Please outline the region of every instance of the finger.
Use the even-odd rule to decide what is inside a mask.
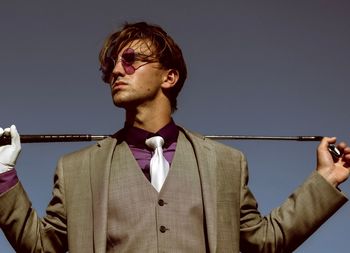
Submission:
[[[344,159],[348,162],[350,162],[350,147],[345,147],[343,150],[343,155],[344,153],[343,159]]]
[[[20,138],[19,134],[15,125],[11,125],[10,129],[11,133],[11,140],[12,144],[14,144],[19,147],[20,147]]]
[[[345,154],[350,154],[350,146],[349,148],[348,146],[343,149],[343,150]]]
[[[346,160],[350,162],[350,153],[346,154],[345,153],[344,157]]]
[[[10,136],[11,133],[9,132],[11,131],[10,128],[5,128],[4,131],[4,135],[6,136]]]
[[[347,144],[344,142],[342,142],[338,144],[337,147],[337,148],[341,150],[345,150],[347,148]]]
[[[324,137],[323,139],[322,137],[321,143],[320,141],[319,148],[322,150],[327,149],[329,145],[330,144],[334,144],[336,141],[336,137]]]

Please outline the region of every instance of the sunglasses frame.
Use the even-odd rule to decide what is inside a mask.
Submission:
[[[144,63],[136,67],[133,66],[138,59],[139,58],[141,58],[139,53],[137,53],[131,48],[126,48],[123,52],[118,58],[116,61],[113,57],[106,57],[104,61],[104,66],[100,67],[102,71],[105,75],[104,81],[109,83],[111,79],[111,76],[113,76],[112,72],[116,65],[120,62],[124,70],[127,75],[131,75],[135,73],[136,70],[145,65],[153,62],[157,62],[154,60],[150,60],[144,61],[147,59],[143,59]],[[130,58],[131,56],[131,59],[127,59]]]

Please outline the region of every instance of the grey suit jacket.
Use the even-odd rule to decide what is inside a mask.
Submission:
[[[183,129],[183,131],[192,145],[197,158],[202,188],[206,228],[209,252],[265,252],[272,253],[291,252],[309,236],[338,209],[346,202],[346,198],[336,189],[330,185],[315,171],[280,207],[275,209],[266,217],[262,217],[258,211],[256,201],[248,187],[248,175],[246,161],[241,152]],[[54,179],[53,195],[47,209],[47,215],[41,219],[36,214],[20,182],[7,192],[0,196],[0,224],[9,241],[18,252],[64,252],[68,250],[72,253],[103,253],[106,249],[108,183],[113,151],[118,144],[116,139],[108,138],[82,150],[64,156],[59,160]]]

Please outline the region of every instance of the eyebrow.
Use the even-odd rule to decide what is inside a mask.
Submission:
[[[153,52],[150,52],[150,54],[146,54],[139,52],[138,53],[135,49],[131,48],[134,50],[135,58],[138,59],[157,59],[157,58]],[[128,48],[126,48],[123,52],[118,54],[117,58],[122,57],[124,53]]]

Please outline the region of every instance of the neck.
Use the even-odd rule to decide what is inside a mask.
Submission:
[[[155,108],[144,107],[140,107],[126,110],[126,124],[154,133],[162,128],[171,121],[171,111],[170,107],[160,105]]]

